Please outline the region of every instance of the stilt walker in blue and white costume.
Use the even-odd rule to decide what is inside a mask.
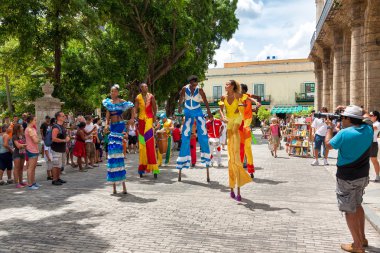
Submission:
[[[190,140],[192,132],[192,127],[195,121],[196,121],[198,141],[200,145],[201,153],[201,162],[206,166],[207,174],[207,182],[210,182],[209,172],[210,158],[210,151],[208,141],[208,136],[206,126],[206,121],[204,118],[200,103],[203,101],[207,109],[207,113],[211,121],[213,119],[206,96],[202,88],[198,87],[198,77],[193,75],[188,78],[189,84],[188,84],[182,88],[180,95],[178,112],[182,113],[182,105],[184,102],[184,112],[185,118],[182,131],[182,142],[180,151],[176,166],[179,171],[178,181],[181,181],[181,172],[183,168],[189,168],[191,163],[190,148]]]

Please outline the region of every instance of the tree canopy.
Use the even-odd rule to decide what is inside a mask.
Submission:
[[[146,81],[162,106],[166,101],[166,109],[172,114],[179,89],[186,81],[187,75],[194,74],[204,77],[209,64],[213,63],[213,56],[223,40],[229,40],[239,25],[235,14],[238,0],[110,0],[106,1],[96,0],[2,0],[0,4],[0,57],[7,60],[0,60],[0,75],[9,74],[10,78],[12,97],[21,95],[17,90],[26,90],[21,98],[25,105],[18,107],[19,100],[13,100],[16,111],[25,110],[32,101],[41,93],[39,86],[46,78],[53,82],[56,88],[54,95],[65,102],[65,109],[78,113],[92,112],[95,108],[100,107],[100,101],[108,94],[110,86],[114,83],[120,83],[122,88],[128,88],[123,95],[130,99],[135,96],[137,84]],[[0,88],[0,105],[3,100],[3,84]]]

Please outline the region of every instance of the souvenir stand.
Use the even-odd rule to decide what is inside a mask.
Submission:
[[[301,117],[302,118],[296,118],[294,123],[291,124],[291,129],[287,129],[288,136],[287,137],[287,144],[289,147],[288,152],[289,156],[304,157],[312,157],[312,147],[311,149],[312,142],[310,137],[311,135],[311,124],[309,119]]]

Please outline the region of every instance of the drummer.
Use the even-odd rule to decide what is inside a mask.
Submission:
[[[162,138],[158,138],[158,142],[165,141],[163,142],[167,141],[167,147],[166,152],[161,154],[160,150],[158,148],[157,153],[157,160],[158,166],[162,166],[163,158],[163,154],[165,154],[165,160],[164,164],[165,166],[169,164],[170,160],[171,152],[172,140],[172,136],[171,132],[174,130],[174,126],[172,120],[168,118],[167,119],[166,113],[162,113],[159,117],[160,117],[160,121],[159,125],[161,129],[157,131],[157,135],[159,135],[159,133],[163,133],[167,134]]]
[[[220,137],[224,127],[222,122],[219,118],[219,116],[214,116],[214,119],[210,119],[206,122],[206,126],[209,139],[209,143],[211,154],[211,166],[215,165],[214,164],[215,157],[214,156],[214,151],[215,153],[217,162],[217,166],[220,167],[222,166],[221,161],[221,146]]]

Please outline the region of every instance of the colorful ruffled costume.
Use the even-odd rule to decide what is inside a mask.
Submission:
[[[155,150],[155,144],[153,126],[154,113],[153,112],[152,103],[153,95],[149,94],[146,105],[141,93],[136,97],[139,107],[138,119],[139,119],[138,135],[139,145],[139,162],[138,173],[141,175],[147,173],[153,172],[153,174],[159,174],[159,169],[157,163],[156,155]]]
[[[125,181],[126,177],[126,171],[124,162],[123,147],[123,131],[125,128],[125,122],[121,120],[122,121],[114,122],[110,123],[110,133],[108,137],[109,142],[108,147],[107,177],[107,181],[114,183],[121,182]],[[111,116],[121,116],[122,113],[135,105],[132,102],[126,101],[114,104],[113,105],[112,100],[107,98],[102,103],[105,108],[110,112]]]
[[[241,187],[247,183],[252,182],[250,175],[244,170],[243,165],[240,159],[240,140],[239,129],[241,125],[242,121],[241,110],[243,109],[239,107],[240,100],[235,98],[231,104],[228,103],[227,98],[225,98],[224,101],[220,101],[218,105],[224,105],[226,110],[226,116],[228,121],[227,126],[227,141],[228,153],[229,161],[228,159],[229,179],[229,184],[230,188]]]

